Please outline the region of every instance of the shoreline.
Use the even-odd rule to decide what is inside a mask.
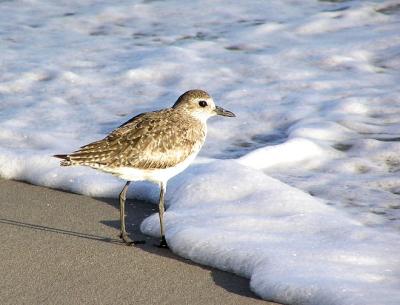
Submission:
[[[23,182],[0,179],[0,226],[3,233],[0,241],[4,250],[0,252],[0,270],[3,280],[0,286],[0,300],[2,304],[95,304],[267,304],[271,305],[276,304],[260,300],[249,288],[249,280],[238,276],[209,267],[200,265],[175,255],[170,250],[160,249],[154,246],[159,240],[143,235],[138,228],[145,217],[155,212],[157,207],[148,203],[129,200],[127,206],[127,229],[137,239],[146,239],[146,244],[133,247],[127,247],[121,244],[118,237],[118,200],[108,198],[94,198],[33,185]]]

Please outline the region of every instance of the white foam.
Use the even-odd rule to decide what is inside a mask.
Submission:
[[[376,231],[366,228],[340,211],[301,191],[269,177],[259,171],[240,166],[233,161],[218,162],[194,166],[169,184],[167,199],[169,204],[166,214],[166,237],[174,252],[199,263],[206,264],[250,278],[251,288],[263,298],[287,304],[397,304],[400,297],[399,285],[400,260],[397,254],[400,247],[400,238],[395,234],[382,232],[377,236]],[[147,234],[159,236],[159,221],[156,214],[143,221],[141,229]]]
[[[280,145],[262,147],[247,154],[238,160],[240,164],[255,168],[262,169],[277,167],[285,167],[302,162],[304,167],[305,162],[313,163],[313,166],[316,166],[315,162],[320,163],[324,161],[327,153],[324,149],[314,142],[303,138],[293,138]]]

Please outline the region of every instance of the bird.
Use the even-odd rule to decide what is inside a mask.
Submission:
[[[159,185],[160,190],[158,210],[160,225],[160,238],[159,248],[169,248],[165,237],[164,214],[164,201],[168,180],[185,170],[196,157],[205,141],[207,133],[207,120],[211,117],[218,115],[228,117],[235,117],[235,113],[215,105],[213,98],[205,90],[194,89],[183,93],[171,107],[155,111],[142,113],[133,117],[112,131],[103,139],[90,143],[71,153],[54,155],[54,157],[61,159],[60,166],[85,166],[111,174],[127,181],[119,195],[120,227],[120,237],[125,245],[132,245],[144,243],[144,241],[134,241],[126,231],[125,218],[125,209],[126,193],[131,182],[142,181],[149,181]]]

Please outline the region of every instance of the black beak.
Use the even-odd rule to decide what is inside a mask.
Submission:
[[[222,107],[216,106],[215,110],[214,110],[216,113],[218,115],[230,117],[235,117],[235,114],[230,111],[223,109]]]

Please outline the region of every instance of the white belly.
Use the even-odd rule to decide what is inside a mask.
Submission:
[[[101,170],[119,177],[119,178],[130,181],[149,181],[157,183],[161,182],[166,183],[169,179],[178,174],[187,168],[195,158],[197,156],[197,152],[191,155],[184,161],[178,164],[174,167],[167,168],[163,169],[142,169],[129,167],[107,168],[98,168]]]

